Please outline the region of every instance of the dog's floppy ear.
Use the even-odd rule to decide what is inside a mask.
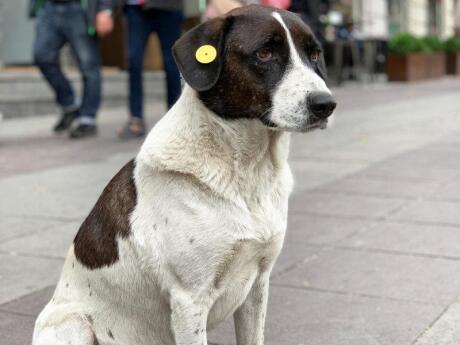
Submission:
[[[194,89],[198,91],[204,91],[208,90],[214,86],[219,78],[223,62],[225,46],[225,37],[233,17],[219,17],[210,20],[196,27],[189,31],[177,41],[173,47],[173,55],[180,71],[186,82]]]

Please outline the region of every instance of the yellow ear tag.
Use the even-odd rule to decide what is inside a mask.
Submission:
[[[208,64],[212,62],[216,59],[217,55],[217,52],[216,48],[210,45],[204,45],[197,49],[195,56],[197,61],[201,63],[202,64]]]

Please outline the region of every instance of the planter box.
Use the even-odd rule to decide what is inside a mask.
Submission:
[[[390,54],[388,55],[386,68],[389,81],[413,81],[425,79],[427,78],[427,54],[415,53],[411,54],[403,55]]]
[[[433,54],[428,54],[426,55],[427,61],[427,69],[426,67],[427,78],[439,78],[445,75],[446,73],[446,58],[444,53],[431,53]]]
[[[447,74],[454,75],[460,75],[460,52],[456,53],[446,53],[446,70]]]

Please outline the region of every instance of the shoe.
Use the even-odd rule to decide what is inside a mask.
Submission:
[[[134,139],[144,137],[146,133],[144,120],[136,118],[135,118],[128,121],[128,122],[124,127],[118,130],[118,135],[120,139]]]
[[[74,110],[74,111],[63,113],[61,117],[54,127],[53,126],[53,131],[57,133],[62,132],[70,128],[70,127],[74,120],[78,118],[79,116],[79,110]]]
[[[97,129],[96,125],[83,124],[79,124],[78,126],[70,131],[69,137],[72,139],[80,139],[95,136],[97,135]]]

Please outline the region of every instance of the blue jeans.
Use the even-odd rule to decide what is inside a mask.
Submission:
[[[98,39],[88,34],[87,29],[87,24],[83,10],[78,2],[74,2],[67,4],[55,4],[47,1],[45,5],[38,13],[36,25],[36,36],[34,46],[34,60],[55,93],[57,102],[65,111],[75,107],[75,95],[70,83],[63,73],[59,61],[59,53],[64,44],[69,44],[76,59],[83,79],[83,91],[80,109],[80,120],[93,121],[99,108],[101,100],[101,74]]]
[[[129,104],[130,112],[133,117],[143,118],[143,86],[142,75],[144,55],[147,41],[149,36],[152,32],[157,32],[161,46],[166,77],[167,91],[167,104],[169,109],[173,105],[180,95],[181,89],[180,74],[174,60],[171,48],[180,35],[183,16],[181,11],[167,11],[154,9],[146,11],[142,10],[141,6],[133,5],[126,5],[126,14],[128,30],[128,54],[129,76]]]

